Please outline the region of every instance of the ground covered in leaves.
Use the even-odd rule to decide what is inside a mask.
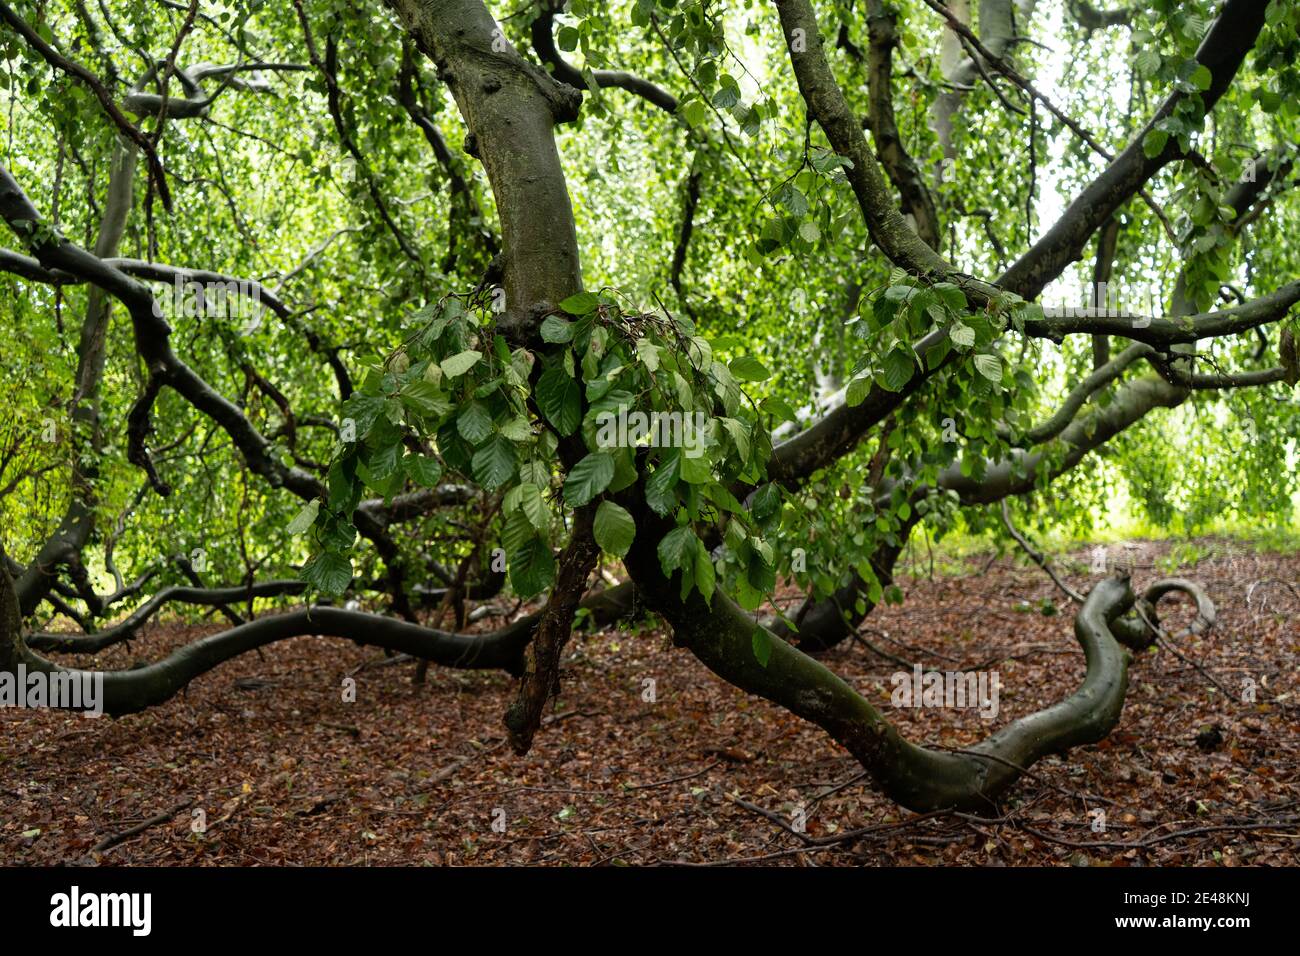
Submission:
[[[568,650],[562,693],[527,758],[516,758],[504,743],[502,715],[514,693],[507,675],[431,669],[425,686],[412,685],[412,663],[388,664],[379,652],[336,639],[297,638],[229,662],[162,707],[114,721],[52,712],[0,710],[0,864],[714,864],[759,860],[771,865],[1296,864],[1300,830],[1300,746],[1297,678],[1300,647],[1300,555],[1267,555],[1239,542],[1206,539],[1191,543],[1111,545],[1108,560],[1132,568],[1136,584],[1178,572],[1203,584],[1219,607],[1219,625],[1204,638],[1183,635],[1191,604],[1163,611],[1172,641],[1135,661],[1121,723],[1108,740],[1039,762],[988,817],[910,814],[874,792],[854,761],[815,726],[722,683],[671,642],[655,622],[575,637]],[[1073,691],[1084,674],[1083,656],[1072,635],[1072,610],[1041,570],[1005,556],[967,559],[960,573],[922,563],[901,580],[906,601],[871,614],[857,644],[839,647],[824,658],[916,742],[958,748]],[[916,663],[944,671],[997,671],[1000,713],[988,721],[974,709],[903,709],[891,707],[892,676]],[[126,667],[164,654],[215,627],[172,621],[98,657],[99,667]],[[1059,563],[1066,580],[1087,589],[1093,554],[1082,549]],[[348,676],[356,680],[356,702],[343,700]],[[99,849],[144,823],[139,833]]]

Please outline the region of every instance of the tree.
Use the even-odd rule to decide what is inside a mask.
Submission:
[[[1207,625],[1214,608],[1192,582],[1159,580],[1137,595],[1125,573],[1104,579],[1079,601],[1075,627],[1089,670],[1076,693],[961,753],[917,747],[813,655],[849,635],[892,589],[892,569],[913,535],[1003,518],[1021,543],[1007,504],[1076,522],[1123,483],[1156,520],[1198,522],[1229,500],[1246,517],[1281,513],[1294,490],[1296,350],[1291,308],[1300,296],[1289,246],[1299,3],[1235,0],[1110,11],[1069,3],[1072,61],[1020,44],[1036,22],[1033,0],[966,3],[650,0],[613,4],[543,0],[499,21],[481,0],[388,0],[386,12],[325,0],[209,15],[198,2],[140,1],[121,10],[0,3],[13,155],[0,170],[0,213],[27,250],[0,250],[14,292],[5,316],[18,346],[7,359],[22,385],[5,461],[7,517],[26,522],[5,558],[3,669],[61,670],[41,652],[95,652],[124,639],[173,601],[216,607],[233,625],[144,668],[105,675],[106,710],[123,714],[159,704],[226,659],[291,635],[339,636],[445,666],[503,668],[521,679],[505,721],[517,752],[532,745],[576,617],[615,620],[638,601],[668,622],[675,641],[723,679],[816,723],[852,753],[888,795],[912,809],[986,808],[1041,756],[1104,737],[1120,719],[1130,655],[1159,634],[1155,603],[1173,590],[1191,593]],[[495,632],[465,634],[465,603],[508,589],[542,608]],[[1190,406],[1206,461],[1191,464],[1159,436]],[[1091,253],[1085,300],[1054,308],[1048,296]],[[808,591],[795,615],[762,615],[780,577]],[[626,584],[589,591],[602,552],[623,562]],[[85,309],[73,361],[64,347],[63,296]],[[29,628],[42,607],[79,623],[83,636]],[[253,618],[253,599],[302,596],[309,606]],[[1098,99],[1095,75],[1130,83],[1126,106]],[[1035,217],[1058,187],[1075,197],[1040,231]],[[125,601],[139,604],[121,623],[96,625]],[[1064,105],[1041,89],[1061,69]],[[137,577],[128,585],[115,559],[125,552]],[[238,583],[209,588],[209,570]]]

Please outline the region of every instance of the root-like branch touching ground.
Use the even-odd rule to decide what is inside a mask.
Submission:
[[[875,707],[828,668],[761,627],[719,590],[708,603],[696,592],[681,601],[679,580],[664,578],[654,557],[633,549],[625,561],[650,606],[669,621],[676,644],[685,647],[724,680],[774,702],[823,728],[855,756],[886,796],[917,812],[945,809],[985,811],[1041,757],[1104,739],[1118,722],[1126,694],[1129,654],[1112,633],[1113,623],[1132,609],[1136,600],[1126,574],[1106,578],[1095,585],[1076,614],[1075,634],[1085,654],[1087,669],[1083,683],[1072,695],[1045,709],[1015,721],[978,744],[959,753],[931,750],[909,743]],[[1143,597],[1188,589],[1181,582],[1154,584]],[[637,520],[653,541],[657,525],[648,509],[643,509]]]
[[[28,674],[67,675],[67,681],[102,682],[102,696],[86,702],[85,710],[98,708],[111,715],[129,714],[160,704],[182,691],[192,680],[241,654],[287,638],[303,636],[341,637],[362,645],[375,646],[448,667],[467,669],[501,669],[517,676],[523,673],[525,652],[544,614],[534,613],[492,632],[481,634],[454,634],[379,615],[321,605],[264,617],[193,641],[152,665],[125,671],[97,671],[63,667],[33,651],[23,634],[20,608],[3,550],[0,545],[0,673],[17,673],[20,664]],[[636,607],[634,586],[629,583],[588,595],[579,606],[587,610],[593,623],[602,627],[631,613]],[[45,645],[60,650],[55,641],[45,641]],[[576,609],[569,608],[569,621]]]

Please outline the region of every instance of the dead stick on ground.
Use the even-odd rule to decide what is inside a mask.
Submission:
[[[108,837],[101,841],[92,848],[92,852],[104,852],[140,834],[153,827],[169,822],[178,814],[193,806],[194,800],[190,799],[167,811],[162,812],[124,831]]]

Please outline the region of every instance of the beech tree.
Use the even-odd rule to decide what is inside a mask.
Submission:
[[[0,670],[72,671],[44,654],[95,654],[130,638],[163,609],[214,607],[230,624],[156,662],[104,674],[105,710],[118,716],[161,704],[225,660],[292,636],[340,637],[443,667],[503,669],[519,679],[504,720],[517,753],[532,746],[576,621],[608,626],[641,610],[660,616],[676,644],[724,680],[815,723],[859,760],[881,791],[913,810],[986,809],[1040,757],[1103,738],[1119,722],[1131,659],[1161,634],[1156,604],[1171,592],[1190,594],[1202,629],[1214,621],[1212,598],[1186,579],[1133,583],[1122,569],[1073,599],[1088,676],[1073,693],[965,750],[929,749],[903,739],[880,710],[817,659],[898,592],[891,574],[911,540],[997,525],[1045,565],[1019,524],[1084,524],[1124,493],[1155,522],[1191,528],[1226,510],[1248,519],[1285,513],[1295,490],[1298,262],[1293,247],[1300,3],[1289,0],[1162,1],[1113,9],[1049,0],[621,0],[488,4],[480,0],[293,0],[288,4],[194,0],[0,0],[1,213],[14,238],[0,253],[10,410],[3,431],[4,578]],[[471,631],[475,603],[509,593],[539,609],[494,632]],[[779,582],[797,584],[806,598],[787,615],[770,600]]]

